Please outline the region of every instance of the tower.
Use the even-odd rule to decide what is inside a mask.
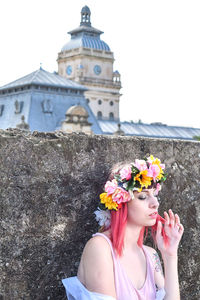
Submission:
[[[91,13],[88,6],[84,6],[81,11],[81,19],[80,26],[72,31],[68,32],[71,36],[70,41],[64,45],[61,51],[58,55],[57,61],[58,63],[58,74],[68,79],[70,79],[85,86],[88,90],[85,92],[85,96],[93,112],[98,119],[119,121],[119,105],[121,84],[119,71],[113,72],[113,67],[114,57],[108,45],[104,41],[100,39],[100,36],[103,32],[91,26]]]

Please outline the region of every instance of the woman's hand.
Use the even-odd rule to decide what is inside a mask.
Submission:
[[[169,243],[165,243],[162,234],[162,222],[158,221],[156,237],[157,245],[163,257],[170,256],[176,256],[177,254],[178,246],[184,231],[183,225],[180,223],[180,219],[178,215],[173,213],[171,209],[169,211],[169,216],[167,212],[164,212],[165,223],[164,226],[164,230],[167,236],[168,242]]]

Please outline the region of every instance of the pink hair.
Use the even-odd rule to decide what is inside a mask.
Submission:
[[[122,251],[124,244],[124,238],[127,221],[127,203],[124,203],[118,211],[111,211],[111,240],[114,248],[120,256],[122,255]]]
[[[111,223],[110,227],[111,231],[111,240],[114,248],[119,256],[123,255],[122,254],[124,243],[124,238],[127,221],[127,203],[123,203],[122,207],[116,211],[111,210]],[[156,221],[156,223],[151,228],[151,234],[153,238],[155,245],[156,243],[156,233],[158,221],[159,221],[163,224],[165,223],[165,219],[163,219],[159,214]],[[140,232],[139,237],[137,242],[140,248],[141,246],[142,248],[144,237],[145,239],[148,233],[148,227],[143,227]],[[164,241],[165,244],[168,244],[168,238],[164,230],[164,228],[162,225],[162,234]]]

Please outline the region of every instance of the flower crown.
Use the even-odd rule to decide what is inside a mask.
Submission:
[[[166,180],[166,175],[163,170],[165,169],[165,165],[161,163],[159,159],[154,157],[151,155],[143,160],[136,159],[135,163],[126,166],[121,169],[118,173],[114,175],[114,179],[111,181],[107,181],[104,187],[105,192],[100,195],[100,202],[105,205],[108,210],[117,210],[121,208],[122,204],[131,200],[131,196],[129,191],[136,191],[141,192],[143,188],[155,187],[157,194],[161,189],[161,183]]]

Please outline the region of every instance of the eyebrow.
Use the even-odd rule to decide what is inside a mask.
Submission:
[[[147,188],[146,190],[142,190],[141,192],[149,192],[149,190]],[[155,188],[154,191],[156,190]]]

